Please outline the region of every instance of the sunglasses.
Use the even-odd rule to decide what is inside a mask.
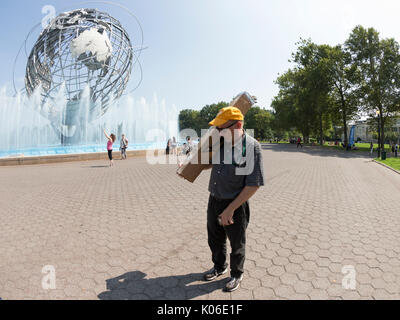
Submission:
[[[236,124],[237,124],[237,121],[235,122],[229,126],[225,128],[221,128],[217,127],[215,128],[220,132],[225,129],[229,129],[230,128]]]

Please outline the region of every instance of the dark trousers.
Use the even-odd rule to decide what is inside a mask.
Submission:
[[[126,148],[121,148],[121,157],[124,159],[126,159]]]
[[[224,227],[218,224],[218,217],[233,200],[224,200],[218,199],[210,195],[208,206],[207,215],[208,245],[209,244],[212,254],[212,260],[216,269],[221,271],[227,267],[226,258],[227,249],[226,248],[226,239],[229,239],[231,246],[230,262],[231,274],[232,277],[240,277],[244,271],[246,235],[246,230],[249,222],[250,214],[249,203],[246,202],[234,212],[233,218],[234,224]]]

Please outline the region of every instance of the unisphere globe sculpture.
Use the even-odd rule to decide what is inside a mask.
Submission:
[[[132,67],[133,53],[130,38],[118,20],[106,13],[93,9],[79,9],[62,13],[53,19],[47,27],[42,31],[29,56],[26,69],[25,86],[28,95],[32,95],[35,90],[40,90],[42,114],[45,114],[60,135],[62,144],[69,144],[78,143],[88,122],[103,115],[107,110],[111,101],[121,96],[128,83]],[[65,107],[61,110],[57,105],[61,93],[66,101]],[[89,101],[89,107],[82,108],[83,97]]]

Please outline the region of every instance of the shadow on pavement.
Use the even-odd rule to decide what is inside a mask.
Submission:
[[[350,151],[340,150],[333,148],[314,146],[305,146],[297,148],[296,144],[261,144],[263,150],[267,150],[275,152],[297,152],[306,153],[312,156],[332,157],[345,158],[356,158],[373,159],[377,157],[377,153],[375,151],[371,156],[369,152],[363,151]],[[388,153],[388,159],[390,156]]]
[[[97,166],[95,165],[93,166],[82,166],[82,168],[107,168],[110,166],[108,165],[97,165]]]
[[[222,290],[228,278],[223,278],[219,280],[210,282],[203,282],[203,273],[195,273],[184,275],[161,277],[149,279],[145,279],[146,274],[140,271],[133,272],[129,272],[117,277],[106,280],[106,285],[107,291],[101,293],[97,296],[101,300],[144,300],[149,299],[154,300],[158,299],[169,300],[178,300],[191,299],[208,294],[217,290]],[[201,284],[190,284],[190,283],[202,281]]]

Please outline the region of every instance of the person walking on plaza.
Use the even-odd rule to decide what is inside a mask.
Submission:
[[[302,149],[301,138],[302,137],[298,137],[297,142],[297,149],[299,146],[300,145]]]
[[[107,134],[105,130],[103,130],[103,131],[105,135],[108,140],[107,145],[108,156],[110,161],[110,166],[111,168],[114,164],[112,156],[113,146],[114,141],[115,143],[116,137],[112,132],[110,135]]]
[[[172,153],[173,155],[177,156],[177,144],[175,136],[174,138],[173,136],[171,145]]]
[[[221,139],[232,144],[232,161],[229,161],[229,156],[224,154],[224,147],[220,146],[219,153],[220,157],[218,162],[214,158],[208,189],[210,193],[207,212],[207,221],[208,243],[211,251],[214,267],[204,274],[204,281],[211,281],[228,272],[226,260],[226,239],[229,239],[231,248],[230,261],[230,277],[223,290],[229,292],[237,290],[243,278],[245,257],[246,235],[246,230],[249,222],[250,214],[249,200],[264,183],[263,165],[261,147],[257,141],[246,133],[243,128],[243,115],[239,109],[234,107],[227,107],[220,110],[216,118],[208,124],[217,127]],[[238,162],[237,158],[238,153],[241,157]],[[252,169],[247,170],[247,164]],[[245,168],[246,172],[239,170]]]
[[[171,143],[171,139],[168,139],[166,149],[166,154],[168,157],[170,153]]]
[[[178,150],[178,144],[176,140],[175,135],[172,139],[171,148],[174,161],[176,158],[176,161],[179,167],[181,164],[181,163],[179,159]]]
[[[126,154],[126,150],[128,147],[128,140],[123,133],[121,139],[120,144],[121,160],[125,159],[127,158]]]
[[[186,154],[189,158],[191,154],[191,153],[193,150],[193,144],[191,140],[191,138],[189,135],[186,139],[186,148],[187,146],[186,152]]]

